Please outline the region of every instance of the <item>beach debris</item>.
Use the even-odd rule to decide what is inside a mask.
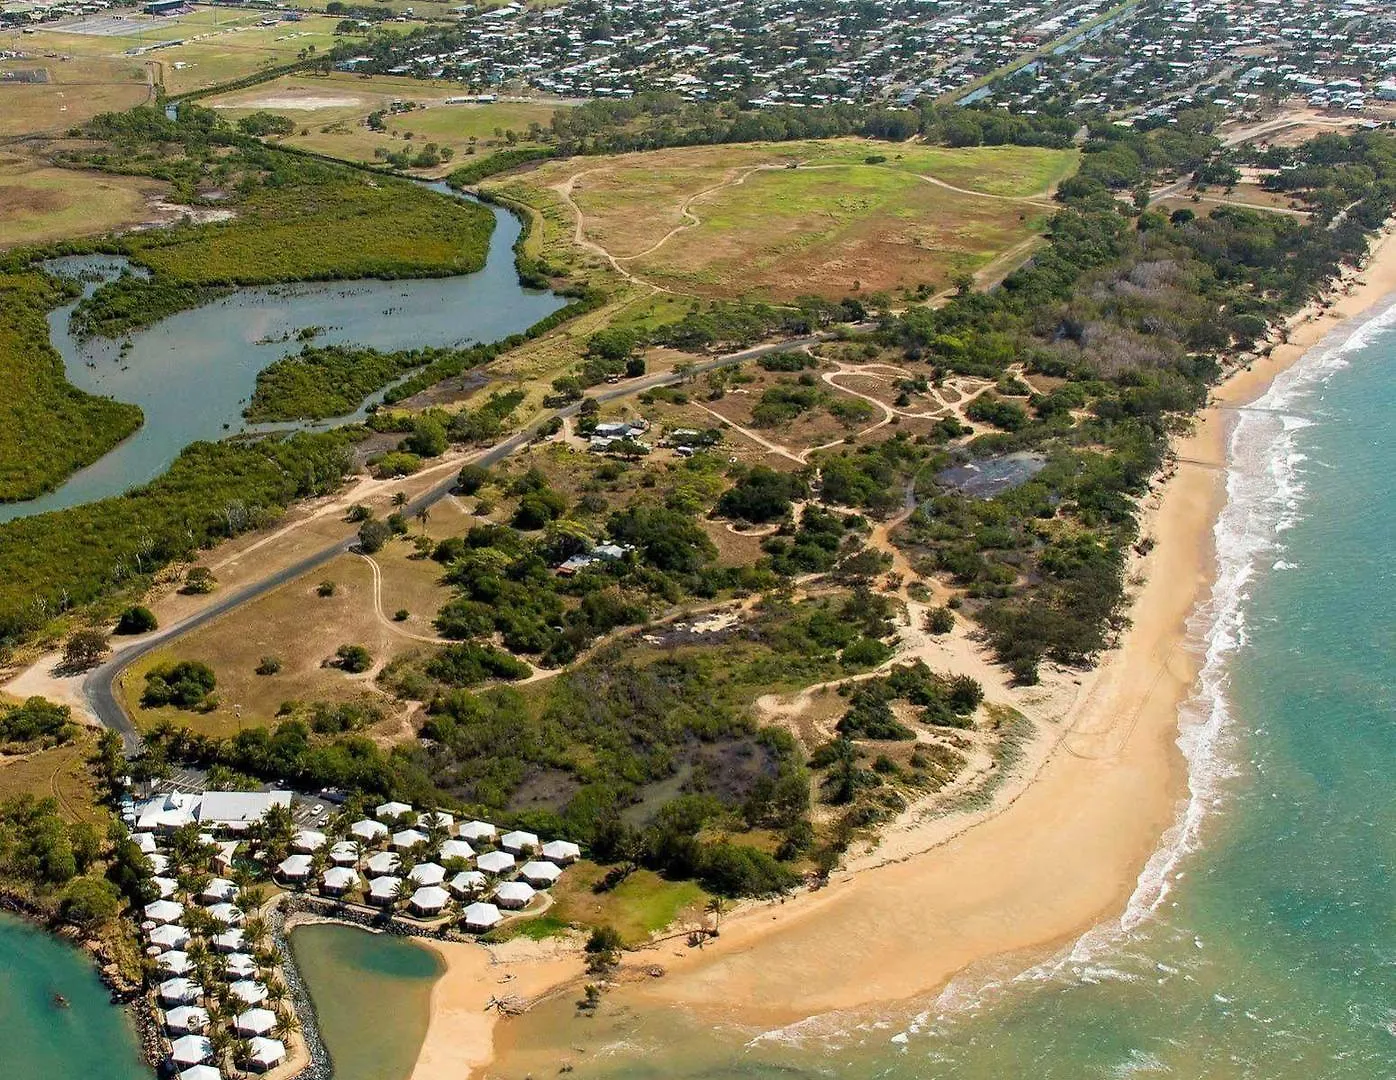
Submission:
[[[485,1011],[495,1010],[502,1015],[513,1016],[520,1015],[528,1010],[527,1003],[514,996],[498,997],[492,995],[485,1006]]]

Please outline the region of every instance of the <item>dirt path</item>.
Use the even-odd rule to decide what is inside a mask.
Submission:
[[[382,603],[382,573],[380,565],[373,557],[362,552],[356,552],[359,558],[369,564],[372,576],[372,601],[376,617],[382,625],[397,636],[423,643],[445,645],[454,643],[451,639],[415,634],[385,614]]]

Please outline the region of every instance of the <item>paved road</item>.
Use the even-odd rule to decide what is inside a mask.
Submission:
[[[128,756],[140,750],[141,738],[119,698],[115,684],[122,671],[147,653],[309,572],[352,549],[358,540],[356,531],[289,566],[247,586],[219,598],[198,613],[116,651],[108,661],[93,670],[83,682],[83,693],[92,711],[103,725],[120,733]],[[686,377],[761,356],[804,348],[826,339],[830,335],[816,334],[750,348],[698,363],[683,375],[667,372],[643,376],[604,388],[591,396],[601,404],[681,381]],[[474,460],[486,467],[499,462],[529,442],[546,417],[494,445]],[[410,502],[402,511],[407,518],[445,498],[456,485],[453,475]],[[562,419],[579,413],[580,401],[552,414]]]

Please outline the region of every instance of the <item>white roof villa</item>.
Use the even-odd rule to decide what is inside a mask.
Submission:
[[[205,909],[210,917],[230,927],[240,926],[244,920],[244,914],[236,905],[229,903],[217,903]]]
[[[552,840],[543,844],[541,850],[543,858],[561,865],[567,865],[577,860],[581,854],[580,848],[576,843],[560,840]]]
[[[249,1006],[258,1005],[267,998],[268,992],[265,986],[254,980],[248,979],[234,982],[229,988],[232,996]]]
[[[544,861],[530,861],[521,868],[520,875],[524,880],[535,886],[546,887],[553,884],[560,878],[562,871],[555,863]]]
[[[391,841],[393,847],[401,852],[428,842],[429,838],[425,833],[415,829],[407,829],[393,834]]]
[[[207,791],[200,797],[195,814],[201,826],[239,831],[260,820],[272,806],[291,807],[292,792],[276,790],[266,792],[235,792]]]
[[[429,811],[419,814],[418,819],[418,825],[423,828],[428,828],[435,824],[449,829],[454,823],[454,816],[443,811]]]
[[[165,875],[169,867],[169,860],[168,856],[155,852],[146,854],[147,861],[149,862],[152,873],[156,875]]]
[[[177,1066],[185,1066],[207,1062],[213,1055],[213,1048],[209,1039],[201,1035],[189,1034],[175,1039],[171,1045],[171,1058]]]
[[[166,950],[175,949],[182,949],[188,942],[190,938],[189,931],[182,926],[170,924],[155,927],[149,934],[149,939],[152,944]]]
[[[157,844],[153,833],[148,832],[132,833],[132,839],[142,853],[148,856],[154,856],[157,852]]]
[[[491,929],[501,921],[503,917],[497,906],[490,903],[476,902],[466,907],[464,914],[464,919],[466,927],[471,930],[480,931]]]
[[[421,886],[429,886],[440,885],[445,879],[445,869],[438,864],[429,862],[416,865],[409,871],[408,876],[414,884]]]
[[[397,819],[403,817],[412,812],[412,805],[400,802],[391,801],[380,805],[375,808],[375,815],[380,821]]]
[[[351,868],[345,867],[331,867],[322,873],[322,887],[325,892],[335,895],[342,895],[361,884],[361,880],[357,872]]]
[[[226,963],[228,974],[236,979],[243,979],[255,976],[258,970],[256,962],[250,955],[243,953],[235,953],[228,955]]]
[[[267,1071],[282,1063],[286,1057],[286,1051],[283,1043],[277,1039],[262,1037],[250,1039],[249,1052],[249,1062],[252,1068],[257,1071]]]
[[[219,877],[213,877],[199,894],[199,899],[206,903],[231,902],[237,895],[237,887],[231,880]]]
[[[184,977],[177,977],[166,980],[159,985],[158,992],[162,1004],[169,1006],[191,1004],[197,1000],[202,992],[199,985]]]
[[[182,904],[174,901],[161,899],[146,905],[144,909],[145,918],[156,923],[164,924],[176,922],[184,915],[184,908]]]
[[[199,796],[181,792],[158,794],[135,805],[132,812],[134,828],[139,831],[157,830],[172,831],[195,821],[195,811],[199,804]]]
[[[394,872],[400,866],[400,858],[394,851],[378,852],[366,861],[366,866],[369,872],[375,876]]]
[[[437,856],[443,861],[455,859],[468,860],[474,857],[475,851],[467,841],[456,839],[449,839],[442,842]]]
[[[277,1018],[275,1013],[265,1008],[257,1007],[246,1010],[234,1019],[234,1027],[238,1035],[245,1037],[263,1035],[270,1031],[276,1026]]]
[[[165,1027],[167,1032],[175,1035],[201,1032],[207,1027],[209,1020],[208,1012],[200,1006],[180,1005],[169,1010],[165,1016]]]
[[[276,868],[276,875],[286,881],[302,881],[307,879],[310,873],[312,862],[311,856],[303,854],[293,854],[281,861]]]
[[[213,937],[212,943],[215,950],[222,953],[232,953],[239,952],[245,945],[245,935],[241,929],[233,928],[217,934]]]
[[[390,875],[385,875],[373,878],[369,883],[368,897],[371,903],[384,904],[390,903],[397,898],[402,882],[402,878]]]
[[[499,851],[491,851],[479,856],[475,862],[478,869],[487,873],[498,875],[513,869],[515,865],[515,860],[513,856],[505,852]]]
[[[489,823],[477,820],[473,820],[459,826],[456,831],[458,836],[463,839],[476,842],[492,840],[496,835],[496,827]]]
[[[156,960],[157,967],[168,974],[177,976],[188,974],[193,967],[193,963],[186,952],[178,950],[173,950],[162,953]]]
[[[535,890],[529,885],[520,881],[504,882],[497,888],[493,899],[496,905],[502,908],[518,910],[526,906],[534,898]]]
[[[353,823],[350,827],[349,832],[354,837],[370,843],[385,837],[389,834],[389,829],[380,822],[369,819],[363,819]]]
[[[327,842],[327,837],[323,832],[312,830],[301,830],[295,834],[292,840],[292,850],[301,853],[312,853],[323,847]]]
[[[342,840],[335,843],[329,852],[329,858],[332,863],[342,866],[352,866],[357,863],[359,854],[356,842],[349,840]]]
[[[445,908],[450,898],[449,893],[444,889],[438,886],[426,886],[416,890],[410,899],[409,904],[414,911],[422,915],[437,915]]]
[[[175,893],[179,884],[173,879],[157,876],[152,878],[152,883],[161,899],[170,899]]]
[[[500,839],[500,845],[503,849],[516,855],[529,851],[537,850],[540,845],[539,837],[535,834],[526,831],[516,830],[504,834]]]
[[[482,891],[486,885],[486,875],[476,870],[458,872],[449,883],[449,889],[460,897],[471,895]]]
[[[178,1080],[222,1080],[221,1072],[215,1067],[204,1064],[197,1064],[178,1073]]]

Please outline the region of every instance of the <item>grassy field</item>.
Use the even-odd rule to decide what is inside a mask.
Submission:
[[[41,133],[59,133],[102,112],[126,109],[146,101],[151,95],[146,65],[140,60],[133,58],[74,57],[70,61],[36,54],[30,59],[0,61],[0,72],[29,72],[41,70],[47,73],[47,82],[21,82],[8,79],[0,80],[0,136]],[[26,37],[24,43],[27,50],[32,46]]]
[[[530,124],[548,125],[559,104],[548,102],[499,102],[483,104],[446,104],[446,98],[461,94],[460,84],[381,76],[366,78],[344,72],[325,76],[293,75],[273,80],[249,89],[207,99],[204,103],[235,119],[261,109],[279,112],[299,124],[299,132],[280,141],[286,144],[350,161],[369,162],[380,160],[379,155],[423,147],[428,141],[453,151],[452,167],[458,166],[473,154],[484,156],[509,145],[503,132],[514,131],[519,146],[535,145],[526,140]],[[393,102],[414,101],[420,108],[385,116],[386,131],[372,131],[365,122],[370,113],[387,110]]]
[[[148,197],[163,193],[167,187],[159,181],[55,168],[18,154],[0,153],[0,248],[32,244],[72,237],[99,234],[141,222],[149,217]]]
[[[554,905],[548,914],[560,921],[585,926],[609,925],[615,928],[630,947],[642,944],[654,933],[670,926],[682,915],[697,920],[702,914],[708,895],[695,882],[669,881],[651,870],[637,870],[612,891],[595,893],[592,887],[603,877],[604,869],[592,863],[581,862],[569,870],[553,889]]]
[[[581,212],[585,238],[642,280],[677,292],[712,297],[764,297],[781,300],[812,292],[832,297],[928,284],[942,289],[958,274],[975,272],[1040,230],[1052,206],[1042,195],[1075,167],[1076,153],[1013,147],[958,150],[844,139],[815,142],[680,148],[630,155],[551,162],[493,187],[528,204],[544,219],[540,239],[544,255],[571,244],[569,229]],[[600,252],[572,249],[572,260],[601,262]]]
[[[0,758],[0,803],[22,794],[31,794],[40,798],[52,797],[57,799],[63,816],[70,820],[99,821],[103,815],[97,808],[95,789],[86,761],[95,744],[95,735],[85,729],[75,741],[69,744],[11,759]]]

